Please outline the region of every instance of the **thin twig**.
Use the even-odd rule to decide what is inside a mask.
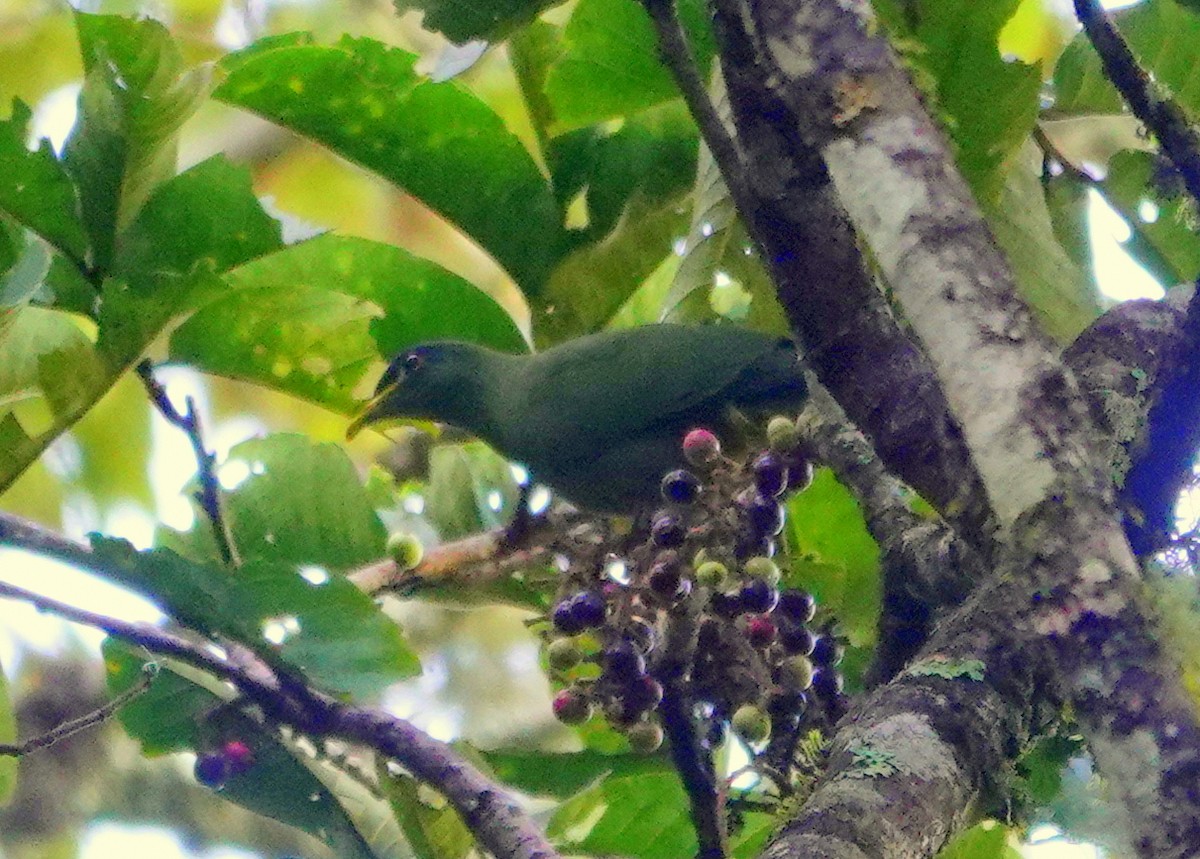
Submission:
[[[1074,0],[1076,14],[1100,58],[1107,77],[1119,91],[1135,115],[1156,137],[1164,153],[1180,173],[1191,195],[1200,205],[1200,139],[1183,111],[1174,100],[1165,96],[1138,62],[1098,0]]]
[[[641,0],[655,27],[661,56],[674,78],[709,150],[717,164],[732,198],[739,209],[751,199],[745,164],[736,142],[719,116],[696,66],[686,33],[679,19],[674,0]]]
[[[215,454],[209,451],[204,443],[200,419],[193,397],[186,397],[186,410],[181,414],[171,402],[164,386],[155,379],[151,363],[144,359],[136,366],[136,371],[143,383],[152,402],[166,420],[186,434],[192,447],[198,467],[199,490],[195,493],[195,497],[210,522],[222,561],[228,566],[236,567],[240,565],[240,560],[224,510],[224,506],[215,467],[216,459]]]
[[[143,667],[143,672],[137,683],[94,710],[79,717],[61,723],[49,731],[16,744],[0,744],[0,756],[22,757],[34,751],[46,748],[61,740],[88,728],[101,724],[109,719],[122,707],[148,690],[157,672],[149,664]]]

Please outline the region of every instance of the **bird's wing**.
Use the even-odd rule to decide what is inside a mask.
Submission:
[[[793,343],[733,326],[690,326],[656,325],[581,338],[549,352],[527,360],[521,395],[512,401],[525,413],[521,424],[535,434],[513,442],[514,449],[533,444],[542,452],[574,459],[585,454],[589,446],[606,447],[615,441],[689,426],[719,423],[729,407],[750,408],[803,397],[803,380]]]

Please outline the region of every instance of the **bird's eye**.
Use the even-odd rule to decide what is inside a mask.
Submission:
[[[403,363],[406,372],[411,373],[417,372],[421,369],[425,362],[424,356],[416,352],[412,352],[405,356]]]

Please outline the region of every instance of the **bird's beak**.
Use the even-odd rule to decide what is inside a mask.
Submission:
[[[364,427],[386,416],[384,405],[389,395],[397,388],[399,383],[395,383],[379,391],[370,399],[359,413],[353,418],[346,431],[346,439],[351,440],[361,432]]]

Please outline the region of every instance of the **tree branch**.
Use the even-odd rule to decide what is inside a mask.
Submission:
[[[824,160],[839,198],[866,241],[938,375],[981,478],[988,503],[1008,532],[998,568],[1014,580],[1015,609],[1005,612],[1007,657],[1019,656],[1053,679],[1040,694],[1072,699],[1100,767],[1111,774],[1136,830],[1139,849],[1147,855],[1182,856],[1194,849],[1191,826],[1200,816],[1200,795],[1186,796],[1178,787],[1200,763],[1200,753],[1190,741],[1180,749],[1175,737],[1200,735],[1197,718],[1141,606],[1139,573],[1116,518],[1109,474],[1098,466],[1095,428],[1074,379],[1017,295],[1012,275],[954,162],[949,148],[865,4],[817,0],[798,6],[787,0],[724,0],[752,35],[749,47],[766,67],[756,86],[777,96],[799,116],[798,136]],[[1136,719],[1130,720],[1126,705],[1131,690],[1138,701]]]
[[[261,708],[268,718],[314,737],[334,738],[365,745],[398,762],[415,777],[437,789],[452,804],[484,848],[502,859],[557,859],[557,853],[531,819],[521,811],[514,798],[446,744],[434,739],[406,721],[376,709],[345,704],[310,687],[296,689],[294,683],[278,678],[266,665],[247,666],[216,655],[207,648],[149,624],[132,623],[69,605],[8,584],[0,583],[0,596],[22,600],[71,621],[90,626],[159,655],[176,658],[233,685],[248,700]],[[83,568],[112,578],[112,571],[83,547],[9,515],[0,513],[0,544],[71,559]]]
[[[210,523],[222,561],[228,566],[240,566],[240,560],[225,513],[220,485],[215,472],[216,456],[205,447],[199,415],[196,411],[194,399],[189,396],[186,401],[186,410],[181,414],[172,404],[163,385],[154,378],[152,365],[148,360],[143,360],[136,366],[136,371],[144,386],[151,401],[166,420],[172,425],[184,431],[192,447],[197,464],[200,488],[194,495]]]
[[[722,68],[745,161],[752,165],[745,197],[733,200],[771,275],[790,324],[804,345],[806,362],[851,417],[875,441],[885,465],[946,515],[962,534],[986,554],[992,550],[995,521],[973,463],[927,358],[898,324],[877,284],[818,152],[798,133],[803,121],[777,92],[762,83],[772,73],[755,47],[737,0],[714,0],[715,18]]]

